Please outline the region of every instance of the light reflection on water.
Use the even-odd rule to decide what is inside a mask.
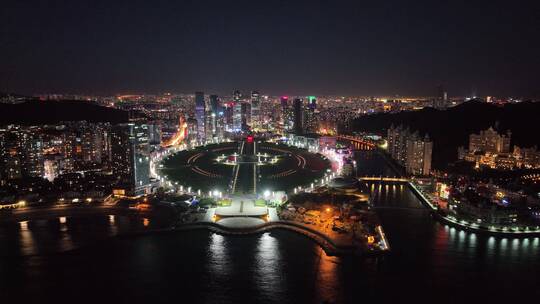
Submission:
[[[258,289],[258,292],[266,298],[271,298],[273,293],[277,290],[285,290],[287,283],[285,273],[285,269],[283,268],[284,262],[282,259],[279,240],[268,232],[261,235],[257,238],[257,246],[255,250],[255,262],[254,275],[255,285]],[[274,288],[268,288],[269,281]]]
[[[20,238],[20,251],[22,255],[30,255],[35,254],[37,250],[36,251],[35,244],[33,235],[29,227],[29,222],[27,221],[21,221],[23,222],[19,222],[20,228],[19,236]]]
[[[317,266],[316,264],[317,269],[316,286],[317,300],[323,303],[326,301],[334,301],[339,302],[338,300],[340,296],[338,291],[340,290],[340,281],[338,272],[339,262],[339,258],[335,257],[327,256],[321,248],[316,248],[319,253],[319,262]]]
[[[215,275],[216,277],[212,279],[222,280],[226,279],[229,272],[229,265],[228,261],[229,257],[227,251],[226,240],[224,236],[214,233],[210,237],[208,252],[209,258],[209,266],[211,270],[211,273]]]
[[[109,230],[110,230],[111,235],[117,235],[118,233],[118,228],[116,224],[116,220],[115,215],[108,215]]]
[[[17,255],[36,255],[55,252],[61,252],[71,250],[85,245],[96,240],[102,239],[117,235],[120,233],[135,231],[134,229],[143,229],[152,226],[152,221],[148,219],[131,218],[127,216],[109,215],[93,215],[88,217],[75,217],[63,216],[50,219],[38,219],[26,221],[22,221],[12,224],[8,222],[0,223],[0,247],[7,247],[3,244],[8,244],[10,248],[0,254]]]

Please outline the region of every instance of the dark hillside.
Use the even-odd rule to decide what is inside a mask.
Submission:
[[[116,109],[104,107],[91,103],[79,101],[40,101],[30,100],[26,102],[15,104],[0,104],[0,125],[13,124],[27,125],[50,124],[54,124],[63,121],[80,121],[85,120],[91,122],[101,122],[120,123],[128,121],[128,112]]]
[[[474,101],[471,101],[444,111],[431,108],[426,108],[419,111],[412,111],[389,114],[385,113],[366,116],[356,119],[353,124],[353,130],[386,134],[388,126],[402,124],[420,132],[429,134],[434,142],[433,161],[434,168],[444,168],[448,163],[457,160],[457,147],[462,146],[468,146],[468,135],[498,124],[498,132],[512,131],[512,145],[517,145],[523,147],[528,147],[536,145],[540,146],[540,135],[538,125],[540,118],[540,103],[526,102],[501,106]]]

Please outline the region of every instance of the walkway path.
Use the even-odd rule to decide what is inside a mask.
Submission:
[[[231,191],[232,194],[255,194],[257,190],[257,163],[253,162],[253,158],[256,153],[256,143],[254,142],[250,143],[243,141],[239,148],[239,154],[238,161],[233,172],[233,185]]]
[[[225,207],[220,207],[216,208],[215,213],[217,215],[226,217],[237,216],[241,217],[252,216],[263,216],[269,213],[267,207],[256,207],[253,201],[254,198],[247,196],[233,196],[231,206]]]

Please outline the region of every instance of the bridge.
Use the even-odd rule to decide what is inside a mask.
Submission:
[[[400,182],[405,183],[410,181],[409,179],[401,177],[385,177],[381,176],[377,177],[373,176],[365,176],[363,177],[358,177],[359,180],[366,181],[371,181],[390,182]]]
[[[359,136],[343,135],[337,135],[336,137],[341,140],[349,141],[353,143],[356,149],[368,150],[372,150],[376,148],[376,144]]]

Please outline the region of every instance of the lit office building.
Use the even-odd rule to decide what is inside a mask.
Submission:
[[[233,130],[234,132],[238,132],[242,130],[242,119],[243,121],[242,112],[242,103],[239,102],[234,104],[233,113]]]
[[[256,129],[260,128],[261,121],[260,110],[260,95],[258,91],[252,91],[251,94],[251,124],[252,128]]]
[[[203,142],[205,141],[206,137],[206,107],[205,103],[204,94],[203,92],[196,92],[195,95],[195,118],[197,121],[197,137],[198,141]]]
[[[290,106],[288,97],[286,96],[282,96],[280,100],[281,108],[281,116],[282,124],[284,131],[288,131],[292,130],[293,124],[293,119],[292,110]]]
[[[295,98],[293,103],[293,107],[294,127],[294,133],[298,135],[303,134],[303,99],[299,98]]]
[[[229,132],[233,132],[234,126],[234,122],[233,124],[234,118],[234,104],[233,102],[229,102],[224,104],[223,111],[223,122],[225,130]]]
[[[316,133],[318,130],[318,114],[319,114],[316,109],[316,99],[313,95],[308,97],[308,102],[305,113],[304,128],[305,133]]]
[[[148,136],[148,127],[145,123],[139,122],[132,122],[127,124],[122,124],[114,126],[111,138],[112,160],[112,165],[113,173],[120,178],[120,185],[124,195],[141,195],[147,193],[149,189],[150,179],[150,162]]]
[[[210,111],[208,117],[208,125],[209,127],[207,132],[209,137],[214,139],[218,139],[223,136],[224,126],[224,113],[220,103],[218,95],[210,95]]]
[[[242,127],[241,127],[243,131],[248,131],[251,125],[251,106],[249,103],[245,102],[242,103],[241,104],[241,118],[242,122],[241,123]]]

